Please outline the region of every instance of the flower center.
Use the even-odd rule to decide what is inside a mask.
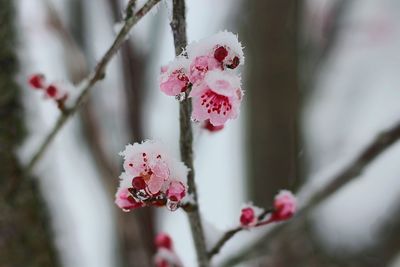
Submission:
[[[222,46],[220,46],[215,50],[214,54],[214,58],[218,61],[221,62],[225,59],[228,54],[228,52],[226,48]]]
[[[206,108],[208,113],[210,113],[214,112],[220,114],[226,115],[232,108],[232,106],[229,101],[228,97],[221,95],[217,94],[211,90],[207,90],[201,97],[202,100],[201,105],[205,107]]]

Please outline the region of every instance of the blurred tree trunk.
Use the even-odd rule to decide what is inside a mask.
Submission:
[[[137,267],[146,267],[151,265],[152,257],[154,250],[153,240],[154,236],[154,231],[153,214],[151,209],[143,209],[128,213],[123,213],[119,209],[115,209],[117,215],[118,239],[117,249],[118,265],[122,266]],[[132,43],[127,40],[123,45],[120,51],[122,63],[124,91],[127,104],[127,116],[131,139],[131,142],[138,142],[143,140],[142,127],[142,98],[143,72],[145,68],[144,56],[136,53]],[[107,157],[104,145],[99,137],[99,120],[94,111],[93,102],[89,98],[81,113],[84,124],[84,132],[95,161],[102,173],[106,187],[113,199],[116,190],[118,186],[118,177],[120,173],[119,166],[115,166]],[[83,18],[89,12],[83,7],[85,6],[83,0],[72,0],[70,4],[72,19],[71,17],[72,46],[76,45],[83,51],[87,52],[84,35]],[[113,21],[118,22],[122,20],[121,16],[123,8],[120,7],[118,1],[111,0],[104,3],[110,9]],[[77,79],[72,79],[77,82],[80,80],[78,72]],[[87,58],[89,53],[85,53]]]
[[[298,133],[297,124],[299,112],[298,107],[298,90],[299,86],[298,67],[298,51],[297,42],[299,29],[298,16],[300,9],[300,1],[282,0],[267,0],[263,1],[246,1],[242,10],[248,15],[245,27],[256,27],[258,30],[243,28],[247,58],[246,93],[248,101],[248,140],[249,156],[248,167],[251,181],[250,185],[251,197],[257,205],[270,206],[273,197],[280,188],[292,188],[298,183],[297,148]]]
[[[48,267],[58,266],[58,261],[52,244],[50,226],[46,208],[40,194],[36,179],[24,176],[16,155],[16,151],[25,134],[23,118],[23,110],[20,101],[20,89],[15,81],[17,70],[16,48],[14,19],[16,15],[13,4],[16,2],[12,0],[1,0],[0,5],[0,124],[0,231],[0,267],[7,267]],[[23,184],[16,189],[14,181],[24,179]]]

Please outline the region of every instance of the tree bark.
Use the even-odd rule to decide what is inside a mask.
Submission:
[[[23,171],[16,155],[16,151],[25,135],[22,106],[20,102],[20,89],[15,80],[18,68],[15,49],[16,45],[15,36],[16,31],[14,21],[16,16],[13,5],[15,1],[11,0],[2,0],[0,4],[0,129],[0,237],[0,266],[24,267],[25,266],[36,267],[59,266],[52,240],[52,235],[46,206],[40,194],[36,179],[24,176]],[[23,179],[22,184],[15,190],[15,182]]]
[[[298,182],[297,149],[298,131],[297,127],[298,107],[298,90],[299,86],[298,69],[298,50],[297,46],[299,1],[281,0],[266,0],[264,1],[247,1],[242,10],[248,14],[248,19],[243,30],[245,41],[247,59],[246,93],[248,101],[248,122],[249,136],[248,141],[249,153],[248,168],[251,181],[250,190],[252,200],[259,205],[268,207],[277,191],[282,188],[293,188]],[[252,29],[245,29],[257,27],[256,31]]]

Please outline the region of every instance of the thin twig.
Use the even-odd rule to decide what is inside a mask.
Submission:
[[[138,1],[134,0],[129,0],[129,1],[126,8],[126,18],[128,18],[132,16],[134,11],[135,6],[136,8],[136,2]]]
[[[300,209],[294,219],[293,223],[301,223],[306,217],[309,212],[319,205],[336,192],[337,192],[347,184],[363,173],[368,166],[392,145],[400,139],[400,123],[397,123],[396,125],[381,133],[349,164],[342,171],[335,175],[329,180],[328,184],[311,195],[309,199]],[[281,224],[269,231],[256,242],[237,253],[223,262],[222,266],[234,266],[239,263],[253,258],[265,253],[267,242],[272,242],[273,239],[287,229],[292,223],[287,224]],[[302,195],[302,191],[307,191],[308,184],[305,184],[299,194]]]
[[[104,78],[106,68],[108,64],[117,52],[125,40],[131,28],[153,8],[161,0],[149,0],[135,15],[125,20],[125,24],[118,34],[110,48],[109,48],[95,68],[93,72],[89,74],[87,78],[81,83],[79,88],[81,92],[73,106],[61,114],[52,130],[46,137],[41,145],[28,164],[26,168],[27,173],[31,172],[54,138],[65,124],[69,118],[71,116],[77,111],[84,101],[90,90],[96,83]]]
[[[226,243],[228,241],[235,235],[239,232],[243,230],[244,228],[240,226],[237,227],[232,229],[228,231],[219,239],[215,245],[208,253],[209,260],[210,259],[215,255],[219,253],[222,248]]]
[[[209,263],[205,241],[204,233],[198,206],[198,198],[194,175],[195,176],[193,161],[193,153],[192,149],[193,138],[191,122],[190,115],[191,117],[192,106],[190,98],[180,102],[180,145],[181,159],[189,169],[188,178],[189,194],[191,194],[195,203],[194,208],[187,212],[193,237],[197,255],[198,265],[200,267],[208,267]],[[185,14],[186,10],[185,5],[185,0],[173,0],[173,11],[172,20],[170,24],[174,38],[175,52],[176,55],[180,55],[186,46],[187,45],[186,24]]]
[[[223,246],[234,236],[238,233],[243,230],[248,230],[248,228],[240,226],[238,226],[234,228],[230,230],[229,230],[219,239],[211,250],[209,250],[208,255],[209,259],[212,259],[212,257],[219,253]],[[275,209],[270,208],[263,211],[258,217],[259,224],[258,222],[255,227],[262,226],[263,224],[262,220],[264,220],[265,216],[271,213]]]

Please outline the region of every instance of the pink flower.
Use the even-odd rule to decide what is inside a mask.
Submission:
[[[173,246],[171,237],[167,234],[165,233],[160,233],[158,234],[157,234],[154,241],[156,248],[164,248],[170,250],[172,250]]]
[[[216,69],[221,69],[221,63],[216,60],[213,56],[209,56],[205,55],[206,56],[199,56],[194,59],[190,66],[190,70],[189,77],[191,83],[194,84],[202,81],[204,78],[207,72]]]
[[[174,252],[173,247],[173,242],[171,238],[168,234],[162,233],[161,233],[156,236],[155,241],[155,245],[157,249],[157,251],[154,257],[154,261],[156,266],[159,267],[178,267],[183,266],[177,254]]]
[[[193,109],[192,118],[197,121],[202,121],[209,120],[212,125],[217,126],[224,125],[227,120],[236,118],[238,114],[243,93],[240,87],[240,78],[230,73],[217,70],[208,72],[203,82],[193,87],[190,95],[193,99]]]
[[[210,132],[216,132],[221,131],[224,127],[224,125],[215,126],[212,124],[211,124],[210,120],[207,120],[203,123],[202,128],[209,131]]]
[[[241,44],[238,40],[237,35],[227,31],[221,31],[216,34],[196,42],[191,43],[187,48],[187,52],[189,59],[193,59],[200,56],[207,56],[212,57],[218,62],[223,69],[227,68],[234,69],[238,66],[244,64],[244,57],[243,48]]]
[[[31,76],[30,76],[28,80],[28,82],[31,87],[35,89],[44,89],[45,85],[45,76],[42,74],[35,74]]]
[[[143,204],[136,201],[131,194],[127,188],[120,188],[117,192],[115,202],[118,207],[125,211],[129,211],[133,209],[138,208],[143,206]]]
[[[178,57],[167,66],[162,68],[161,70],[160,83],[160,87],[161,91],[170,96],[176,96],[183,92],[185,92],[188,88],[189,83],[189,79],[187,73],[187,66],[188,62],[186,58],[182,57]]]
[[[297,207],[297,202],[295,197],[294,196],[290,191],[286,190],[282,190],[275,196],[274,205],[275,210],[271,215],[271,221],[281,221],[290,219],[295,214]]]
[[[146,141],[140,144],[136,143],[132,145],[127,145],[124,151],[119,154],[124,157],[123,167],[125,171],[120,175],[120,188],[124,188],[129,191],[136,200],[144,205],[157,205],[155,206],[165,205],[167,199],[174,198],[175,202],[180,202],[186,193],[186,180],[188,169],[184,164],[170,157],[163,147],[159,143],[152,141]],[[146,202],[148,200],[151,202]]]
[[[257,221],[257,217],[255,211],[253,207],[246,207],[241,210],[240,222],[243,227],[247,227],[256,225]]]
[[[154,257],[154,262],[156,267],[181,267],[183,266],[177,254],[173,251],[163,248],[159,248],[156,253]]]
[[[167,196],[167,198],[171,200],[171,201],[178,202],[182,200],[185,196],[187,191],[185,186],[182,182],[176,181],[172,181],[169,186],[169,187],[166,192]]]
[[[48,86],[47,87],[45,90],[46,97],[53,99],[57,101],[63,101],[67,99],[68,95],[68,93],[62,85],[53,83]]]

